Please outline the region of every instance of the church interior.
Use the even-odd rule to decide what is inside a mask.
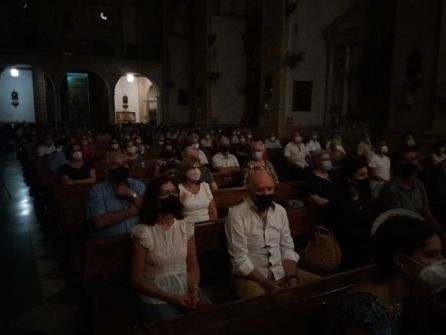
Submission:
[[[2,267],[0,333],[14,335],[157,334],[445,334],[446,300],[446,149],[446,1],[440,0],[7,0],[0,2],[0,256]]]

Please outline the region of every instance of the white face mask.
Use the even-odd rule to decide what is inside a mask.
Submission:
[[[386,146],[382,146],[381,149],[381,153],[385,154],[388,153],[388,146],[384,145]]]
[[[186,177],[191,180],[193,181],[197,181],[200,180],[201,176],[201,171],[197,168],[192,168],[194,169],[189,169],[186,173]]]
[[[194,143],[190,146],[193,148],[197,150],[198,150],[200,146],[199,147],[199,143]]]
[[[248,138],[246,139],[252,139],[253,135],[252,137],[252,134],[248,134],[246,137]]]
[[[81,151],[74,151],[72,154],[73,161],[74,160],[82,160],[82,158],[83,156]]]
[[[141,139],[137,139],[136,138],[135,143],[140,144],[141,143]]]
[[[336,150],[342,151],[343,149],[342,145],[336,145]]]
[[[135,154],[137,152],[137,148],[135,146],[131,146],[127,148],[127,152],[131,154]]]
[[[111,148],[115,150],[119,149],[119,144],[111,144]]]
[[[262,157],[262,151],[254,151],[252,154],[252,158],[255,160],[260,160]]]
[[[301,136],[297,136],[294,138],[295,142],[300,143],[302,142],[302,137]]]
[[[276,140],[276,139],[273,135],[271,138],[270,136],[270,141],[273,142],[277,141]]]
[[[415,262],[423,266],[423,268],[417,276],[417,280],[425,286],[429,288],[432,292],[436,294],[446,288],[446,259],[441,260],[433,263],[429,265],[423,265],[418,261],[408,256],[407,256]]]
[[[322,164],[321,169],[326,172],[328,172],[332,170],[332,164],[331,160],[325,160],[321,162],[323,163]]]

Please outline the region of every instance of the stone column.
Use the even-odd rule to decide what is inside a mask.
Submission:
[[[261,71],[260,96],[259,121],[257,131],[260,135],[273,131],[279,133],[284,123],[285,101],[287,82],[287,75],[286,68],[283,64],[283,59],[288,47],[287,43],[288,35],[288,30],[286,16],[285,14],[287,1],[283,0],[275,1],[262,0],[262,10]]]
[[[35,120],[36,124],[41,125],[46,124],[48,119],[47,112],[46,91],[45,78],[44,73],[42,70],[34,68],[32,72],[33,84],[34,98]]]

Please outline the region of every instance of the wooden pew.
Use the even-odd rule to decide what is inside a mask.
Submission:
[[[134,315],[127,316],[127,311],[121,312],[122,306],[110,307],[109,302],[114,299],[110,296],[124,294],[130,295],[129,290],[128,275],[130,271],[131,247],[131,238],[127,235],[115,236],[117,237],[92,239],[86,241],[86,259],[84,275],[86,286],[95,307],[93,313],[97,332],[110,334],[117,330],[124,332],[124,328],[134,321]],[[224,230],[224,218],[214,222],[199,224],[195,225],[195,234],[197,253],[202,271],[202,285],[205,285],[204,290],[215,303],[231,301],[235,298],[229,280],[231,276],[230,271],[230,262],[227,250],[226,238]],[[312,232],[314,226],[321,224],[313,214],[319,208],[310,208],[289,210],[290,229],[293,235]],[[116,324],[114,319],[111,323],[107,319],[113,318],[113,314],[125,319],[121,324]],[[208,270],[207,266],[211,267],[210,272],[215,276],[206,279]],[[115,300],[123,301],[124,297],[120,297]],[[219,278],[215,282],[216,272]],[[311,219],[315,222],[306,222]],[[205,264],[207,259],[209,263]]]
[[[53,197],[55,205],[65,205],[71,203],[76,203],[81,202],[86,200],[90,190],[95,184],[86,184],[64,185],[56,184],[53,188]]]
[[[217,209],[226,209],[237,205],[243,201],[249,194],[249,193],[246,187],[231,187],[233,188],[220,189],[213,193],[214,200],[216,205]],[[302,181],[296,181],[294,182],[290,182],[280,183],[276,185],[275,196],[274,198],[276,202],[282,202],[286,200],[298,197],[299,189],[302,185]]]
[[[241,183],[241,174],[240,170],[235,172],[229,173],[213,173],[214,180],[217,185],[219,189],[230,188],[235,187],[239,187]]]
[[[147,323],[138,329],[143,335],[162,335],[167,334],[171,335],[180,334],[185,335],[200,334],[204,335],[217,334],[304,334],[322,334],[322,329],[325,323],[319,317],[323,315],[327,308],[361,281],[368,277],[374,269],[373,264],[343,273],[328,277],[318,282],[294,288],[276,291],[270,294],[250,299],[235,302],[215,307],[211,309],[191,313],[166,321]]]

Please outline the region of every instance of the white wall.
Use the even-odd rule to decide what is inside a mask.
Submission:
[[[13,122],[17,120],[24,120],[28,122],[35,122],[34,96],[33,89],[32,71],[28,70],[20,70],[19,77],[11,77],[9,70],[8,68],[0,74],[0,122]],[[16,108],[11,104],[11,92],[14,90],[18,92],[19,104]]]
[[[144,78],[146,81],[145,88],[144,92],[139,92],[138,83],[142,78],[135,78],[133,82],[128,82],[125,76],[122,76],[118,81],[115,87],[115,94],[114,98],[115,104],[115,111],[122,111],[135,112],[136,122],[140,122],[140,111],[145,107],[140,106],[147,98],[147,92],[151,84],[150,80]],[[123,98],[124,94],[128,97],[128,107],[126,111],[122,106],[123,104],[122,96]]]
[[[168,95],[169,103],[169,110],[167,111],[168,119],[162,121],[181,123],[190,121],[190,106],[178,106],[178,90],[190,90],[190,85],[188,77],[192,72],[190,61],[190,48],[188,39],[176,38],[170,37],[168,41],[168,48],[170,55],[171,74],[170,78],[166,78],[167,81],[171,81],[175,83],[175,86],[169,89],[165,89],[165,94]]]
[[[221,73],[220,79],[216,82],[211,84],[211,116],[217,118],[219,123],[226,124],[238,124],[243,114],[245,106],[245,96],[243,90],[245,86],[246,78],[246,67],[245,63],[246,59],[244,49],[243,36],[245,32],[245,21],[240,19],[213,15],[212,20],[212,33],[216,34],[216,51],[217,57],[213,68]]]
[[[287,90],[285,98],[285,117],[293,117],[294,121],[294,126],[302,127],[315,126],[322,126],[323,122],[326,84],[327,58],[326,40],[321,36],[323,30],[338,17],[344,13],[356,0],[338,0],[334,1],[318,0],[300,0],[297,10],[297,20],[299,23],[299,29],[300,49],[305,50],[305,58],[297,67],[288,71],[287,82]],[[309,81],[313,82],[312,95],[311,111],[307,112],[292,112],[292,103],[293,81]],[[296,17],[296,13],[292,13],[289,21],[290,29],[290,46],[294,45],[291,40],[293,36],[292,30]]]

